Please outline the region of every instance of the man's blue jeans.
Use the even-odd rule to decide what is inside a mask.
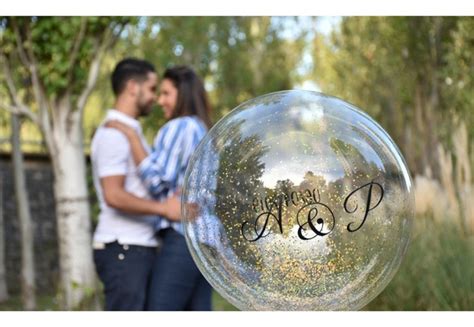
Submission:
[[[145,310],[147,295],[152,269],[153,262],[156,254],[156,248],[131,245],[122,245],[117,242],[108,243],[104,249],[94,250],[94,260],[97,272],[104,286],[105,300],[106,304],[105,309],[109,311],[113,310],[130,311]]]

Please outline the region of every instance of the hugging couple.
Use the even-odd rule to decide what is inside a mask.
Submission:
[[[178,66],[167,69],[162,76],[158,75],[153,65],[145,60],[127,58],[117,64],[111,76],[112,87],[116,98],[114,108],[108,110],[105,118],[93,137],[91,151],[94,184],[100,205],[99,221],[93,236],[94,259],[96,270],[104,286],[105,310],[211,310],[211,288],[196,266],[187,248],[181,221],[180,194],[186,168],[193,151],[211,126],[209,101],[202,81],[190,67]],[[149,114],[156,104],[160,106],[167,121],[157,132],[151,149],[146,142],[138,118]]]

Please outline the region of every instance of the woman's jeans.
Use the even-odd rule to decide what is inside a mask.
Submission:
[[[160,231],[159,235],[162,239],[162,246],[154,261],[148,300],[147,303],[147,310],[160,311],[178,311],[182,310],[197,311],[207,311],[211,310],[211,301],[212,289],[195,264],[188,249],[184,236],[170,227]]]

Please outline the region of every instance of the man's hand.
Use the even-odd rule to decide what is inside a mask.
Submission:
[[[179,193],[175,193],[173,196],[165,200],[163,203],[166,209],[166,218],[167,218],[172,221],[181,221],[181,196]]]

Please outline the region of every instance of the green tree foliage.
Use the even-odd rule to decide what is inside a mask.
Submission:
[[[469,17],[348,17],[343,19],[340,28],[333,32],[329,38],[319,36],[315,38],[313,56],[315,63],[314,76],[325,92],[345,99],[362,108],[379,121],[400,146],[405,154],[413,172],[422,173],[428,166],[435,176],[437,172],[436,147],[439,142],[449,144],[452,132],[454,115],[465,117],[468,127],[473,125],[472,105],[473,83],[473,42],[472,33],[473,19]],[[472,141],[474,133],[471,127],[470,135]]]
[[[474,139],[474,114],[474,51],[474,18],[470,17],[463,17],[456,20],[455,27],[449,32],[452,39],[449,50],[445,53],[443,58],[446,64],[443,68],[442,74],[446,86],[442,88],[442,94],[449,106],[447,109],[450,114],[455,113],[460,117],[467,119],[466,124],[471,127],[468,130],[470,134],[470,139]]]
[[[28,60],[34,57],[35,61],[39,64],[37,68],[38,78],[49,100],[54,102],[69,92],[76,97],[81,90],[86,86],[89,68],[99,47],[112,45],[102,41],[120,31],[129,19],[116,19],[105,17],[15,17],[4,17],[1,21],[0,29],[2,40],[2,53],[18,68],[18,79],[23,81],[25,86],[31,85],[32,81],[28,81],[31,75],[28,69]],[[24,47],[23,55],[19,50]]]
[[[140,19],[139,25],[129,25],[127,37],[120,42],[114,55],[116,59],[126,56],[136,56],[146,58],[155,64],[161,74],[167,66],[189,64],[203,79],[209,92],[213,106],[213,120],[216,121],[243,101],[262,94],[291,88],[298,79],[296,68],[301,58],[305,43],[303,37],[307,31],[303,30],[294,40],[285,39],[281,33],[283,21],[268,17],[149,17]],[[165,122],[160,109],[155,111],[150,119],[145,120],[145,130],[153,134]]]

